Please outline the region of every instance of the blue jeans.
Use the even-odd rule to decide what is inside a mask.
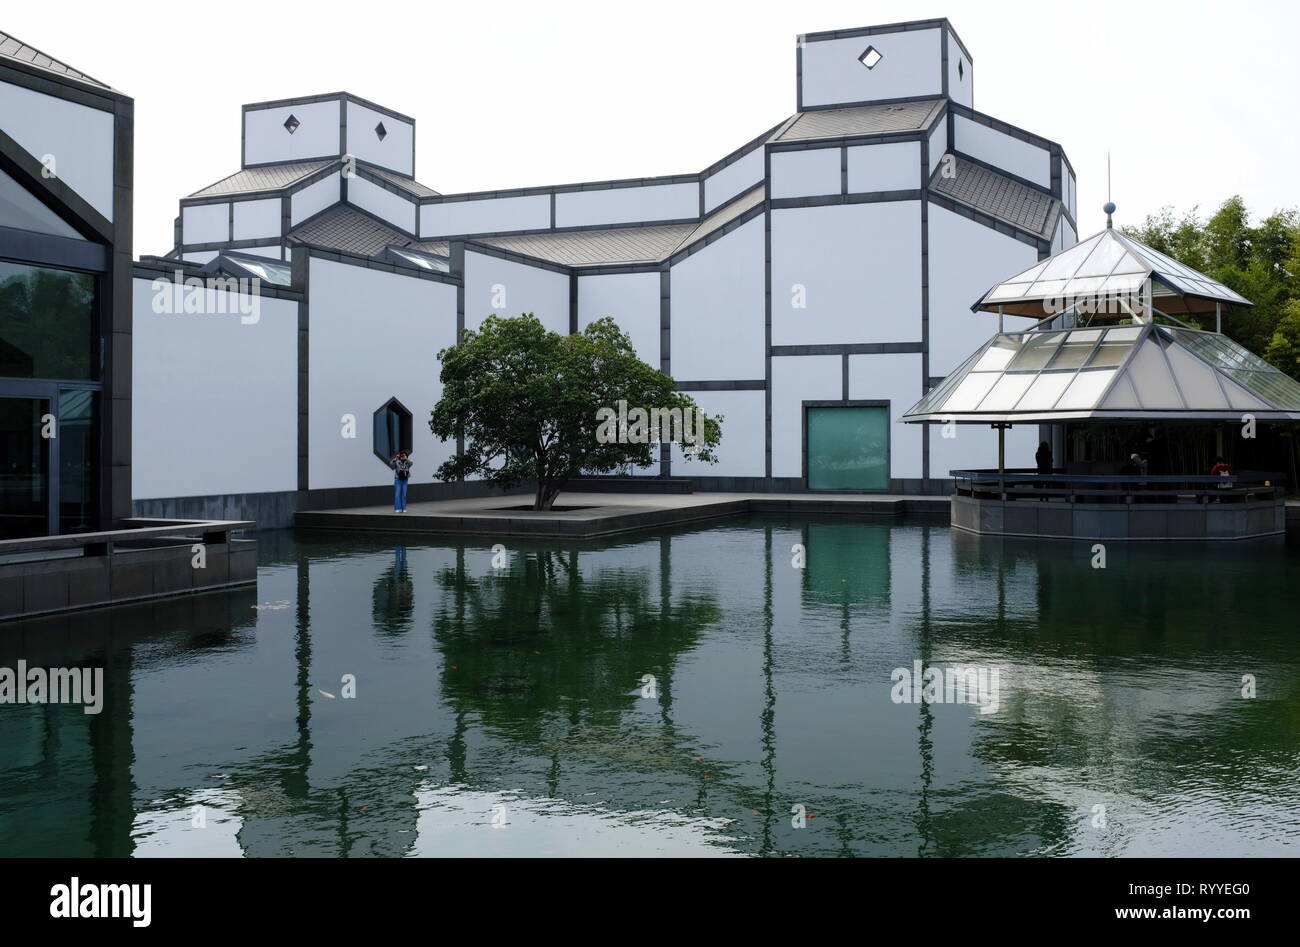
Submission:
[[[394,481],[395,491],[395,501],[394,499],[395,510],[400,510],[404,511],[406,509],[409,480],[403,480],[395,477]]]

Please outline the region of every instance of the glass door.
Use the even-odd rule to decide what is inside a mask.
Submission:
[[[52,534],[50,494],[50,443],[54,431],[49,399],[0,396],[0,540]]]

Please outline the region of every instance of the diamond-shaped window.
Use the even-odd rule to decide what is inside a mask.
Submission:
[[[959,76],[959,80],[964,79],[964,62],[959,57],[958,70]]]
[[[382,122],[377,124],[374,130],[378,138],[382,141],[386,137],[387,131]]]
[[[282,126],[292,135],[297,130],[301,123],[293,114],[290,114]]]
[[[859,57],[859,61],[869,69],[874,68],[883,58],[882,54],[873,46],[869,46]]]

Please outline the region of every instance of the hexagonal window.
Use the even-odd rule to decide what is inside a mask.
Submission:
[[[400,450],[411,451],[413,447],[412,413],[395,398],[392,398],[373,413],[373,450],[376,456],[391,468],[394,455]]]

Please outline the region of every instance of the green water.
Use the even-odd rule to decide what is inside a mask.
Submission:
[[[592,544],[505,542],[508,565],[494,570],[490,540],[409,541],[347,534],[263,534],[257,588],[0,627],[0,666],[104,667],[104,712],[87,716],[78,705],[0,705],[0,854],[5,856],[814,855],[1289,855],[1300,840],[1300,663],[1297,647],[1300,548],[1277,543],[1166,546],[1109,544],[1106,569],[1093,569],[1091,543],[983,540],[922,522],[757,515]],[[997,704],[894,702],[891,672],[915,663],[997,671]],[[1242,675],[1254,675],[1256,697],[1242,697]],[[802,569],[791,563],[795,543],[807,550]]]

